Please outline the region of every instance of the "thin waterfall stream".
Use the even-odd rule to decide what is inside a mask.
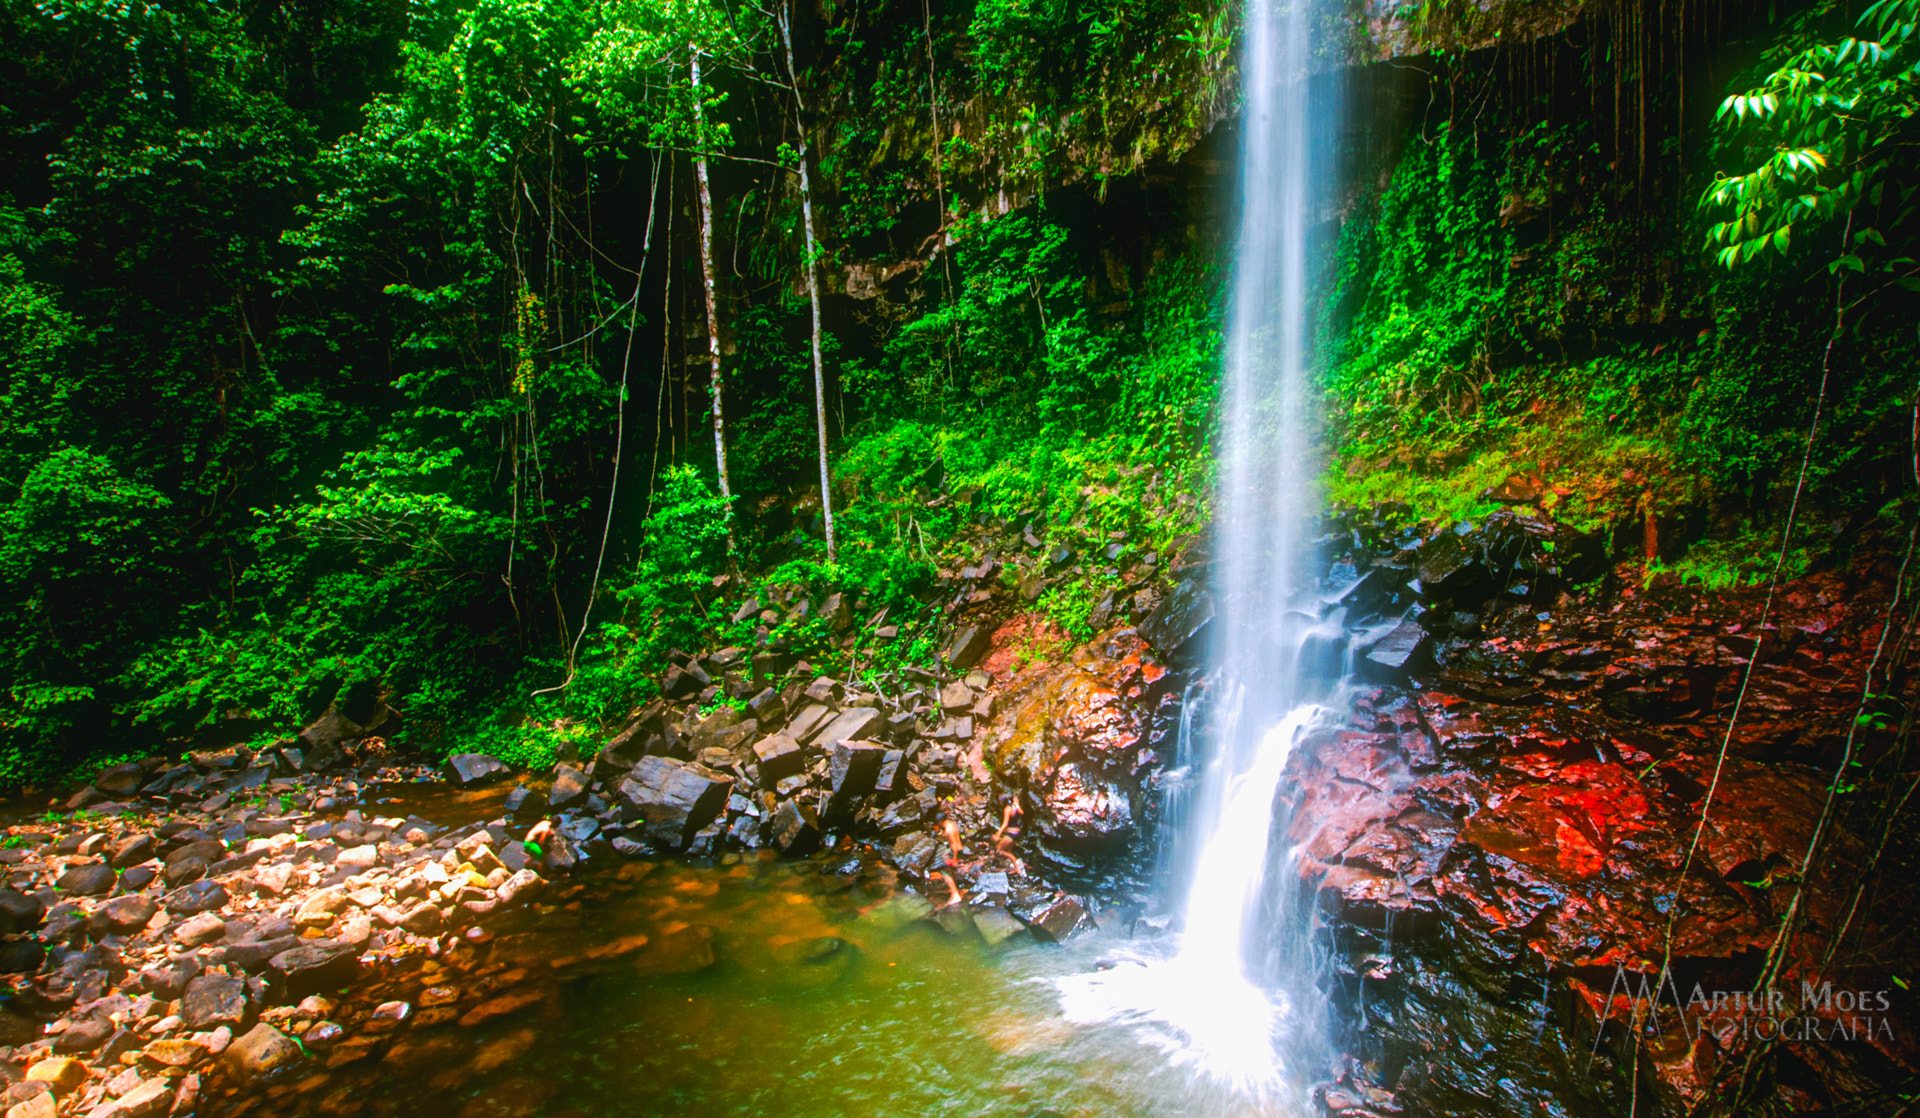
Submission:
[[[1325,1037],[1307,920],[1285,870],[1293,855],[1276,812],[1289,758],[1301,738],[1336,713],[1345,674],[1343,610],[1320,596],[1312,542],[1317,511],[1315,431],[1309,386],[1309,242],[1315,204],[1328,163],[1321,150],[1336,108],[1310,81],[1316,0],[1250,0],[1246,8],[1242,66],[1244,105],[1238,237],[1221,408],[1214,589],[1219,608],[1211,639],[1212,710],[1204,725],[1183,721],[1182,757],[1193,779],[1173,794],[1166,825],[1177,829],[1171,895],[1179,897],[1178,937],[1170,953],[1126,959],[1104,971],[1056,980],[1070,1020],[1130,1024],[1226,1097],[1292,1111],[1305,1103],[1305,1090],[1325,1065]]]

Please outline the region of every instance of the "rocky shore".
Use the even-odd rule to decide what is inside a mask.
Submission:
[[[1069,768],[1025,789],[995,782],[986,768],[989,742],[1029,741],[1056,720],[1082,725],[1089,746],[1109,753],[1123,736],[1140,766],[1147,692],[1165,676],[1129,631],[1109,635],[1108,655],[1080,650],[1068,664],[1015,663],[1031,644],[1032,618],[993,627],[984,608],[978,624],[959,626],[934,669],[906,668],[892,692],[862,691],[775,656],[732,649],[676,657],[660,684],[666,697],[642,708],[591,757],[567,756],[546,773],[520,773],[490,755],[458,753],[441,764],[393,755],[379,732],[395,715],[337,705],[296,736],[257,752],[240,747],[113,765],[40,819],[11,825],[0,853],[8,887],[0,894],[0,966],[12,988],[0,1020],[0,1077],[8,1080],[7,1118],[147,1118],[161,1114],[242,1113],[314,1070],[360,1061],[404,1031],[481,1023],[541,1002],[548,994],[476,966],[475,955],[514,910],[552,911],[580,888],[568,880],[588,862],[755,851],[768,858],[851,852],[854,866],[908,884],[889,912],[975,930],[991,944],[1019,934],[1061,940],[1085,926],[1102,901],[1054,883],[1058,871],[1085,885],[1135,838],[1140,793]],[[381,809],[425,788],[461,793],[436,820]],[[1022,812],[1038,820],[1047,849],[1020,840]],[[402,987],[409,997],[366,1003],[366,989]],[[639,940],[589,948],[595,958],[638,950]],[[1056,694],[1064,679],[1080,688],[1071,702]],[[836,595],[823,605],[829,616],[846,611]],[[992,566],[960,576],[984,583]]]

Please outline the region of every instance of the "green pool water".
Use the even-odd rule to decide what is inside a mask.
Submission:
[[[1103,927],[1061,947],[1019,937],[992,947],[965,921],[913,919],[919,908],[885,867],[844,854],[791,863],[748,855],[708,865],[634,862],[598,868],[550,898],[554,903],[506,918],[487,943],[393,964],[349,998],[336,1014],[358,1035],[264,1092],[210,1099],[212,1114],[435,1116],[458,1118],[675,1115],[1156,1115],[1281,1113],[1275,1107],[1219,1094],[1131,1028],[1063,1021],[1053,978],[1091,971],[1114,951],[1136,950],[1123,927]],[[406,1024],[369,1036],[350,1023],[374,1003],[405,999],[414,1009]]]

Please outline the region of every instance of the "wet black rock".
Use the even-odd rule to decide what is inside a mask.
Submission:
[[[712,822],[723,808],[732,785],[731,779],[699,764],[652,756],[643,758],[617,787],[616,796],[622,821],[630,825],[628,835],[663,849],[682,850],[702,828]]]
[[[795,857],[803,856],[818,848],[822,837],[818,822],[811,810],[792,799],[780,803],[775,811],[772,822],[773,847],[784,855]]]
[[[1091,922],[1083,905],[1075,898],[1068,896],[1030,907],[1023,911],[1016,909],[1015,914],[1023,919],[1036,937],[1053,942],[1062,942]]]
[[[1475,541],[1470,542],[1467,535],[1453,530],[1441,534],[1421,548],[1418,558],[1417,573],[1423,592],[1429,595],[1452,597],[1467,593],[1474,583],[1485,578],[1487,571],[1481,563]]]
[[[835,740],[828,748],[829,774],[832,793],[826,815],[831,822],[850,817],[859,800],[874,791],[879,772],[887,752],[883,747],[868,741],[850,740]]]
[[[1381,674],[1404,673],[1410,669],[1427,638],[1426,630],[1415,618],[1408,616],[1366,652],[1365,661]]]
[[[1179,583],[1138,627],[1139,635],[1164,656],[1171,657],[1185,650],[1216,616],[1214,599],[1198,579],[1188,578]]]

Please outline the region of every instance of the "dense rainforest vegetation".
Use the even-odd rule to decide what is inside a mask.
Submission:
[[[1037,600],[1066,632],[1085,635],[1110,581],[1070,558],[1121,530],[1150,547],[1205,526],[1235,139],[1235,7],[1209,0],[835,0],[773,8],[693,0],[16,0],[0,16],[0,778],[18,784],[156,746],[276,736],[354,686],[386,695],[408,743],[533,758],[599,729],[649,693],[675,645],[755,638],[753,614],[711,609],[720,588],[805,586],[903,626],[893,643],[843,648],[823,619],[781,622],[820,665],[870,672],[930,654],[921,595],[958,531],[987,522],[1069,567]],[[1326,217],[1320,359],[1330,426],[1326,491],[1416,523],[1470,519],[1517,498],[1645,556],[1647,575],[1724,583],[1806,568],[1864,537],[1907,534],[1915,520],[1915,4],[1595,3],[1572,18],[1547,3],[1429,3],[1371,10],[1322,75],[1348,99],[1343,206]]]

